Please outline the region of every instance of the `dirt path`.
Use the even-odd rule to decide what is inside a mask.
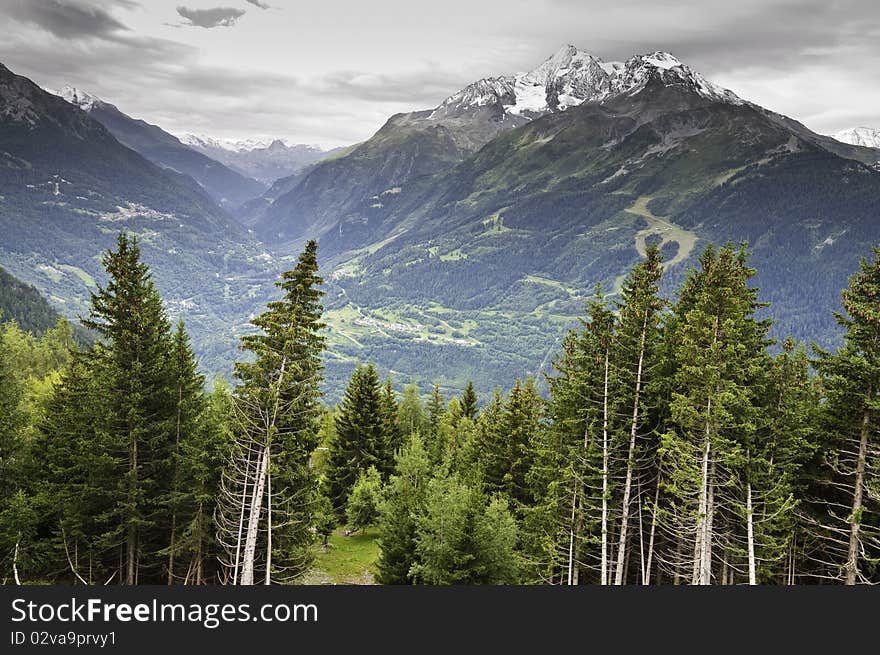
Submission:
[[[678,246],[678,251],[674,257],[663,264],[665,269],[686,260],[693,250],[697,239],[696,234],[673,224],[653,214],[647,205],[653,197],[649,196],[640,196],[633,205],[625,209],[626,212],[642,217],[648,222],[648,227],[641,230],[635,235],[635,245],[638,252],[642,257],[646,256],[646,238],[652,235],[657,235],[661,237],[660,247],[670,242],[676,242]]]

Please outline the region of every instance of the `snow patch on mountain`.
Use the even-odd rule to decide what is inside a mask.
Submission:
[[[91,111],[96,104],[102,104],[102,101],[96,96],[73,86],[67,83],[59,92],[51,92],[61,97],[69,103],[78,107],[87,112]]]
[[[303,147],[296,144],[292,144],[285,139],[277,138],[247,139],[225,139],[212,137],[200,134],[189,133],[177,134],[181,142],[189,146],[199,148],[223,150],[231,152],[249,152],[274,148],[286,148]]]
[[[533,70],[511,76],[485,78],[470,85],[449,97],[429,115],[428,119],[440,119],[481,107],[500,106],[504,113],[529,119],[547,113],[564,110],[588,102],[601,102],[620,95],[637,93],[652,79],[658,78],[666,85],[686,85],[700,95],[715,101],[739,104],[744,103],[736,94],[709,81],[669,53],[660,51],[635,56],[624,62],[606,62],[595,56],[572,45],[565,45]]]
[[[876,129],[867,127],[855,127],[835,133],[831,136],[838,141],[849,144],[880,149],[880,129]]]

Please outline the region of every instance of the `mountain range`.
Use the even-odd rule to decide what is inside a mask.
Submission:
[[[139,119],[133,118],[120,111],[117,107],[68,84],[58,92],[59,96],[83,110],[109,130],[118,141],[160,166],[190,176],[199,183],[212,198],[222,206],[233,207],[261,194],[265,189],[265,185],[191,148],[176,137],[156,126]]]
[[[235,357],[233,344],[249,313],[263,298],[261,289],[275,277],[277,267],[273,259],[253,237],[190,176],[157,164],[120,142],[107,127],[93,118],[96,105],[89,112],[43,89],[0,64],[0,264],[18,279],[39,289],[57,309],[71,318],[87,314],[90,293],[105,277],[101,262],[102,253],[113,245],[121,229],[138,236],[145,261],[149,262],[172,317],[183,317],[198,344],[207,370],[224,370]]]
[[[880,130],[867,127],[857,127],[841,131],[833,135],[836,140],[853,145],[862,146],[873,148],[880,148]]]
[[[340,148],[325,150],[316,146],[300,144],[291,144],[282,139],[258,140],[223,140],[201,135],[185,134],[180,137],[182,143],[242,174],[257,180],[266,185],[271,185],[277,180],[293,175],[310,165],[340,152]]]
[[[227,243],[235,265],[234,282],[252,275],[252,286],[232,285],[229,298],[213,293],[224,315],[240,322],[264,300],[266,276],[295,254],[306,238],[316,238],[327,284],[326,319],[329,325],[328,390],[338,393],[356,361],[372,360],[402,381],[438,374],[443,389],[460,389],[470,377],[483,392],[501,381],[545,371],[561,337],[576,321],[598,282],[613,297],[624,275],[652,241],[659,243],[666,260],[665,291],[671,295],[706,243],[748,240],[762,300],[773,302],[774,336],[814,337],[821,345],[834,345],[839,335],[830,311],[839,306],[839,294],[858,261],[879,238],[880,149],[815,133],[802,124],[719,87],[669,53],[655,52],[612,63],[567,45],[530,72],[481,78],[433,108],[392,116],[369,140],[302,167],[235,211],[237,223],[187,178],[153,166],[150,170],[184,198],[200,198],[200,210],[139,201],[157,211],[210,217],[212,238]],[[20,255],[27,238],[16,236],[0,245],[0,261],[15,273],[65,301],[65,292]],[[9,150],[4,117],[0,145],[5,155],[29,162],[27,112],[19,101],[0,98],[7,115],[16,115],[18,150]],[[95,257],[56,242],[51,252],[67,264]],[[217,335],[207,353],[212,366],[226,360],[217,353],[221,339]],[[44,166],[32,178],[51,182],[57,172]],[[119,181],[126,202],[137,202],[127,181]],[[29,199],[27,220],[36,220],[36,198]],[[154,230],[172,243],[178,235]],[[99,212],[87,221],[104,225]],[[95,112],[75,114],[80,123]]]

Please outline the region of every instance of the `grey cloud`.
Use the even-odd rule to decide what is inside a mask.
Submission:
[[[227,7],[219,7],[208,9],[194,9],[183,6],[179,6],[175,9],[181,17],[189,21],[189,25],[208,29],[218,27],[231,27],[246,11],[242,9]]]
[[[371,73],[360,71],[338,71],[313,81],[313,92],[367,101],[414,103],[412,109],[420,109],[427,105],[434,106],[463,86],[473,81],[460,74],[450,73],[439,66],[396,74]]]
[[[245,1],[261,9],[266,10],[270,9],[271,5],[260,0],[247,0]]]
[[[548,0],[567,14],[565,31],[573,42],[607,59],[619,59],[644,50],[662,49],[671,51],[689,63],[709,73],[715,70],[731,70],[754,66],[783,69],[809,59],[816,59],[844,48],[877,53],[879,49],[876,34],[880,27],[880,14],[874,0],[745,0],[712,2],[688,0],[648,4],[642,0],[620,0],[600,10],[595,3],[578,0]],[[523,26],[524,30],[546,41],[550,34],[559,35],[559,26],[539,22],[535,27]]]
[[[96,3],[79,0],[68,0],[64,2],[60,0],[0,0],[0,9],[14,20],[33,25],[62,39],[74,39],[86,37],[111,38],[119,33],[128,31],[127,27]],[[136,7],[137,3],[127,0],[117,0],[114,5],[129,8]],[[109,3],[102,3],[104,7]]]

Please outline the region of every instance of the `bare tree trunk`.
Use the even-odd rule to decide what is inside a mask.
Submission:
[[[643,511],[640,492],[637,492],[638,499],[638,518],[639,550],[640,572],[639,579],[641,584],[644,585],[646,568],[643,519]]]
[[[608,395],[609,373],[609,360],[610,354],[607,349],[605,354],[604,371],[603,412],[603,453],[602,476],[602,498],[601,521],[601,585],[609,585],[608,532],[608,509],[609,465],[608,422]]]
[[[869,429],[869,413],[867,409],[863,412],[860,434],[860,440],[856,471],[856,477],[853,494],[852,512],[850,518],[850,532],[845,584],[850,585],[856,584],[858,575],[859,537],[863,496],[863,492]],[[868,391],[868,397],[873,396],[870,385]]]
[[[77,551],[77,545],[75,544],[75,557],[74,561],[71,561],[65,532],[62,526],[62,534],[63,544],[68,563],[75,577],[74,584],[76,584],[76,580],[79,580],[86,585],[90,584],[86,582],[78,572],[76,562],[76,558],[78,558]]]
[[[239,577],[241,557],[242,541],[244,526],[244,519],[247,502],[248,477],[250,474],[250,470],[252,454],[249,449],[244,477],[242,482],[241,505],[238,527],[235,558],[233,576],[233,585],[237,585]]]
[[[711,585],[712,549],[713,543],[714,495],[715,463],[714,458],[710,461],[710,469],[708,482],[707,507],[703,544],[703,553],[701,569],[701,576],[700,585]]]
[[[698,513],[698,520],[695,540],[692,579],[692,584],[702,584],[702,563],[704,556],[704,544],[708,511],[708,488],[710,448],[709,437],[709,423],[707,418],[705,438],[703,451],[701,484],[699,496]],[[711,407],[711,397],[707,404],[707,414]]]
[[[634,396],[634,400],[627,460],[627,469],[621,509],[621,520],[617,556],[617,564],[615,584],[619,586],[624,584],[623,569],[627,540],[627,529],[632,486],[637,429],[638,425],[641,388],[648,314],[646,310],[644,318],[642,331],[640,337],[640,345]]]
[[[676,586],[680,585],[682,577],[680,563],[683,556],[683,539],[677,539],[676,542],[675,558],[674,563],[675,563],[673,575],[673,585]]]
[[[20,580],[17,566],[20,540],[17,540],[15,546],[12,566],[13,570],[14,578],[16,585],[20,586],[21,582]]]
[[[650,532],[644,584],[650,586],[652,562],[654,550],[655,538],[657,523],[657,506],[659,501],[660,481],[658,474],[654,502],[652,509],[652,523]]]
[[[272,501],[271,478],[271,472],[268,465],[267,466],[267,500],[267,549],[265,579],[264,584],[269,586],[271,583],[272,549]],[[268,463],[270,454],[268,448],[265,455]]]
[[[243,557],[242,571],[240,585],[254,585],[254,562],[259,531],[259,522],[262,509],[263,496],[265,491],[266,474],[268,462],[269,446],[268,443],[261,452],[257,465],[257,475],[249,515],[248,526]]]
[[[203,510],[204,510],[202,501],[199,502],[197,518],[198,524],[198,533],[199,537],[196,548],[196,566],[195,585],[201,585],[203,581],[203,540],[202,536],[203,532]]]
[[[756,570],[755,547],[753,519],[752,492],[750,481],[747,485],[747,531],[749,580],[749,585],[756,585]]]
[[[710,585],[711,572],[712,508],[713,497],[712,481],[714,470],[714,460],[710,472],[711,448],[711,429],[712,395],[706,400],[706,414],[702,468],[702,477],[699,497],[698,520],[693,567],[692,584]],[[718,342],[719,318],[716,314],[714,322],[713,347]]]

